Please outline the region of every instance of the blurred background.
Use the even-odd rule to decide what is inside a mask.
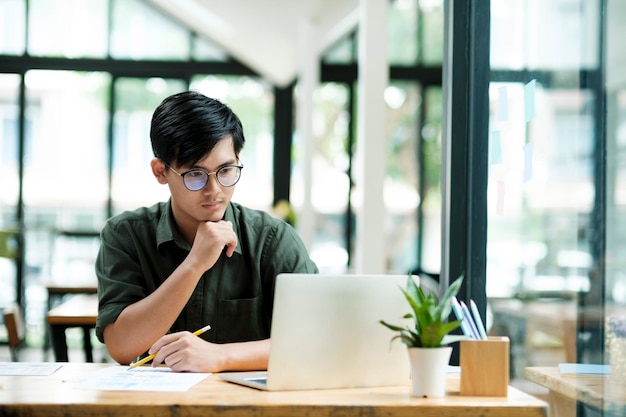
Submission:
[[[152,156],[148,133],[152,111],[167,95],[193,88],[227,103],[242,119],[247,141],[241,157],[245,167],[233,200],[283,217],[287,206],[296,229],[313,231],[307,244],[322,273],[351,271],[354,263],[356,213],[365,185],[356,177],[359,38],[359,14],[364,2],[353,0],[232,0],[225,2],[206,0],[0,0],[0,306],[17,300],[24,308],[29,346],[45,346],[45,314],[50,305],[51,285],[93,285],[93,265],[99,242],[98,234],[106,219],[122,211],[169,198],[167,190],[155,181],[148,166]],[[605,309],[626,305],[626,277],[621,253],[626,247],[626,187],[626,98],[621,18],[626,16],[626,3],[616,0],[490,0],[490,42],[475,47],[490,62],[488,135],[479,149],[488,155],[487,176],[479,185],[486,190],[484,277],[468,277],[483,282],[491,331],[512,336],[519,354],[515,366],[572,360],[596,362],[605,360]],[[386,19],[386,57],[390,77],[385,92],[385,177],[383,182],[385,263],[388,273],[423,272],[437,278],[441,272],[445,225],[442,174],[447,168],[458,181],[465,174],[446,164],[443,129],[446,101],[443,93],[448,11],[445,0],[389,0]],[[315,60],[319,76],[312,99],[312,148],[304,141],[295,117],[302,93],[301,25],[314,26]],[[582,305],[598,308],[602,316],[594,326],[581,326],[576,311]],[[573,319],[573,336],[560,321],[552,329],[539,326],[549,315]],[[534,352],[549,353],[536,359]]]

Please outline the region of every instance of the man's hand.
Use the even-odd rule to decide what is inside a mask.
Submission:
[[[238,241],[231,222],[222,220],[217,222],[203,222],[198,226],[193,244],[187,260],[200,270],[202,274],[214,266],[225,247],[226,249],[226,254],[229,258],[234,252]]]
[[[222,345],[210,343],[196,336],[189,332],[185,331],[166,335],[160,338],[149,350],[149,354],[157,353],[152,363],[153,368],[163,363],[176,372],[218,372],[222,370],[223,365],[224,349],[226,345]]]
[[[164,363],[174,371],[179,372],[210,372],[258,370],[267,370],[270,345],[269,339],[255,341],[223,344],[210,343],[186,331],[166,335],[162,337],[153,344],[148,353],[150,354],[157,353],[152,363],[153,368]]]

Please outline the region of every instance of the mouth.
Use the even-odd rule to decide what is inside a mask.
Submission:
[[[201,206],[205,208],[212,209],[216,208],[222,205],[223,201],[221,200],[216,200],[212,201],[209,201],[201,203]]]

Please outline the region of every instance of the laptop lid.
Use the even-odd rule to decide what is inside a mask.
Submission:
[[[394,334],[379,323],[380,319],[398,323],[410,309],[400,289],[406,286],[407,275],[319,274],[278,274],[276,282],[271,334],[271,346],[266,382],[264,372],[221,373],[220,378],[257,388],[271,390],[290,390],[404,385],[409,381],[410,370],[406,348],[400,341],[390,342]]]

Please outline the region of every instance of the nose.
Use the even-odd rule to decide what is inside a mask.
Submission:
[[[207,183],[204,188],[203,191],[215,191],[213,190],[221,191],[221,184],[217,181],[217,177],[216,173],[209,173]]]

